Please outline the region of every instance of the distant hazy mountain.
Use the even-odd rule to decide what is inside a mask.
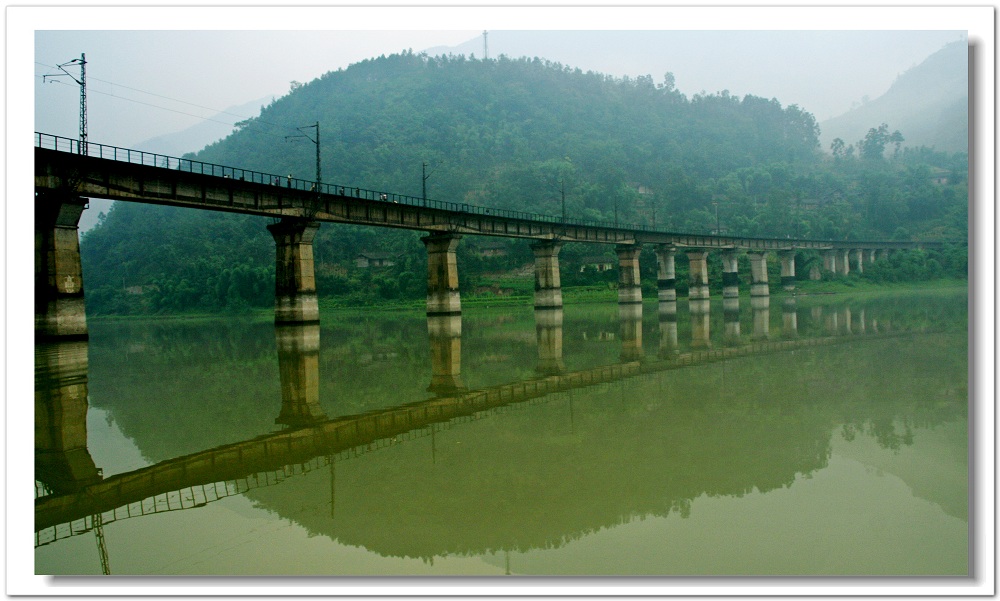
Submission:
[[[918,65],[900,75],[885,94],[842,115],[820,123],[822,146],[827,152],[834,138],[840,138],[847,144],[857,144],[870,129],[884,123],[888,124],[890,131],[899,130],[905,138],[904,146],[926,146],[949,152],[965,151],[968,147],[968,105],[969,91],[968,68],[968,47],[964,40],[947,45]]]
[[[180,156],[189,152],[195,152],[210,144],[228,136],[233,130],[232,123],[260,115],[260,108],[269,104],[276,95],[270,95],[240,105],[227,108],[222,112],[181,131],[155,137],[144,141],[136,145],[137,149],[170,156]]]
[[[229,135],[233,129],[232,123],[259,115],[261,107],[269,104],[275,96],[267,96],[241,105],[230,107],[218,114],[180,131],[155,137],[136,144],[134,149],[165,155],[178,157],[190,152],[195,152]],[[80,232],[86,232],[97,224],[101,212],[107,213],[113,201],[102,199],[90,199],[90,208],[81,215],[79,227]]]

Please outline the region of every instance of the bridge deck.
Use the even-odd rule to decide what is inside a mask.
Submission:
[[[86,155],[73,151],[75,141],[36,133],[35,164],[35,185],[39,199],[60,198],[68,195],[252,214],[437,232],[613,244],[666,244],[694,248],[738,248],[751,250],[818,249],[893,249],[935,245],[894,241],[841,241],[732,237],[658,231],[643,225],[615,224],[572,219],[562,220],[551,216],[440,201],[334,184],[322,184],[317,191],[315,182],[225,166],[90,143]]]

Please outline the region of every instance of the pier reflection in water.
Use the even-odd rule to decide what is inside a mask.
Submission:
[[[102,478],[87,448],[86,416],[88,405],[88,344],[84,341],[39,344],[35,351],[35,472],[38,483],[49,493],[59,494],[73,492]]]
[[[319,373],[320,329],[319,324],[275,324],[275,335],[281,384],[281,410],[274,423],[293,427],[311,424],[328,418],[319,403],[319,394],[320,380]]]
[[[374,554],[362,564],[216,563],[187,570],[193,573],[503,573],[961,573],[967,569],[967,465],[960,454],[966,431],[964,361],[963,303],[939,302],[930,312],[908,315],[895,305],[798,308],[783,302],[778,337],[771,339],[769,306],[749,306],[753,335],[743,340],[731,306],[723,306],[719,346],[711,343],[711,304],[668,301],[650,313],[652,354],[644,351],[642,305],[575,320],[573,310],[542,310],[503,323],[495,317],[456,317],[428,317],[422,353],[399,347],[392,355],[402,360],[377,366],[388,383],[420,366],[426,391],[400,386],[395,402],[354,414],[343,411],[359,404],[347,388],[327,397],[332,363],[350,363],[351,357],[320,341],[319,326],[275,327],[269,353],[278,358],[270,412],[275,427],[246,430],[243,438],[103,477],[87,447],[87,342],[36,351],[36,477],[41,487],[35,509],[38,573],[86,573],[65,553],[81,535],[99,536],[122,573],[158,573],[171,562],[194,566],[193,560],[171,556],[157,536],[177,536],[198,556],[200,528],[234,527],[234,513],[186,512],[189,508],[235,507],[244,498],[263,516],[291,524],[308,536]],[[497,367],[507,383],[466,388],[461,367],[463,352],[497,351],[503,343],[511,357]],[[733,552],[684,550],[684,542],[720,540],[722,533],[762,551],[738,559]],[[191,416],[176,415],[173,437],[222,413],[192,390]],[[850,467],[859,462],[893,472],[906,484],[896,493]],[[129,393],[99,403],[123,428],[133,424]],[[880,551],[860,523],[883,518],[894,542]],[[758,518],[721,527],[705,517],[729,513]],[[159,532],[149,514],[174,513],[172,533]],[[925,541],[930,528],[936,532],[934,546],[907,550],[898,541]],[[868,490],[864,517],[853,520],[857,491]],[[836,559],[809,562],[819,540]],[[155,439],[134,428],[125,434],[141,447]],[[91,345],[102,348],[120,341],[97,332]],[[935,453],[934,474],[913,468]],[[225,399],[243,413],[254,409],[240,399]],[[478,558],[477,568],[461,564],[459,558]],[[831,378],[831,372],[854,374],[850,380]],[[616,348],[619,362],[601,360]]]
[[[430,384],[426,391],[442,395],[454,393],[465,389],[461,376],[461,344],[462,324],[461,315],[429,315],[427,319],[427,328],[429,340],[432,371]]]
[[[563,359],[563,308],[553,308],[535,309],[534,313],[538,352],[538,360],[536,372],[541,375],[556,375],[565,372],[565,365]]]
[[[658,321],[660,338],[658,356],[662,359],[679,352],[678,329],[677,318],[677,301],[662,301],[658,303]]]

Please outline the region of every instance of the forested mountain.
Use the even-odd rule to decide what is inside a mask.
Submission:
[[[904,134],[904,146],[925,146],[948,152],[965,152],[968,147],[968,116],[969,86],[968,69],[969,47],[965,40],[946,45],[919,65],[901,74],[885,94],[860,106],[845,114],[822,123],[822,137],[825,148],[837,137],[847,144],[856,144],[872,126],[886,121]]]
[[[619,79],[534,58],[475,60],[460,56],[431,57],[410,52],[367,60],[303,84],[294,83],[289,94],[262,108],[260,115],[239,124],[238,131],[188,158],[303,178],[314,177],[316,145],[295,136],[303,126],[320,123],[323,182],[420,196],[425,162],[428,198],[559,215],[564,192],[568,215],[612,222],[651,224],[668,231],[710,232],[718,228],[739,235],[836,239],[933,237],[964,240],[966,225],[965,157],[910,150],[888,160],[872,153],[824,158],[814,117],[797,106],[783,107],[778,100],[721,93],[686,97],[675,89],[670,73],[659,83],[648,77]],[[273,243],[265,228],[268,219],[117,202],[105,220],[82,238],[89,311],[106,312],[134,311],[139,296],[146,311],[266,304],[273,301]],[[425,259],[418,233],[328,224],[321,228],[315,245],[320,295],[358,290],[358,278],[379,278],[384,297],[422,295]],[[395,254],[396,266],[377,274],[353,267],[357,253],[373,250]],[[525,241],[506,241],[508,256],[489,265],[507,270],[531,259]],[[460,260],[478,261],[471,249],[481,241],[471,237],[460,246]],[[875,123],[869,146],[885,148],[891,141]],[[606,252],[603,246],[564,250],[563,257]]]
[[[811,161],[818,148],[818,130],[813,116],[794,107],[783,108],[777,101],[748,97],[743,100],[724,94],[685,99],[668,81],[657,84],[651,78],[617,79],[594,73],[585,73],[536,59],[471,60],[461,56],[432,58],[408,53],[370,60],[323,76],[273,103],[235,134],[197,154],[194,158],[308,177],[313,173],[313,146],[289,143],[283,138],[297,127],[320,121],[323,143],[324,181],[420,194],[422,161],[436,166],[429,193],[434,198],[543,212],[550,194],[545,179],[572,175],[578,185],[569,203],[574,211],[607,216],[609,197],[629,195],[619,188],[642,186],[670,194],[674,202],[689,203],[695,199],[678,188],[681,180],[719,177],[736,169],[774,162]],[[634,219],[634,204],[622,202],[621,210]]]

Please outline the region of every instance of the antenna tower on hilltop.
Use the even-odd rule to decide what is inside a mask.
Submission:
[[[489,59],[488,48],[488,31],[484,30],[482,36],[483,34],[484,52],[484,60]]]

